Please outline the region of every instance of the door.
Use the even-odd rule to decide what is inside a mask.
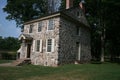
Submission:
[[[79,62],[80,61],[81,55],[81,46],[80,42],[76,42],[76,46],[77,52],[76,58]]]
[[[27,44],[27,58],[30,58],[31,48],[31,44]]]

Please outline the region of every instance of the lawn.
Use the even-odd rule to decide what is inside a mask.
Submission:
[[[120,80],[120,66],[119,64],[111,63],[105,63],[101,64],[82,64],[76,65],[74,64],[66,65],[58,67],[46,67],[40,66],[28,65],[20,67],[0,67],[0,80]]]
[[[0,64],[4,63],[8,63],[14,61],[12,60],[0,60]]]

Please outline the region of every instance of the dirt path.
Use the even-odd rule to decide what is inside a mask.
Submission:
[[[12,66],[10,67],[16,66],[11,63],[3,63],[1,64],[0,65],[1,66],[8,67]]]

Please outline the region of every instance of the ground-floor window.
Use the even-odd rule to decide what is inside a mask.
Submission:
[[[41,52],[42,50],[42,40],[36,40],[36,50],[37,52]]]
[[[49,52],[54,52],[54,39],[47,39],[46,44],[46,51]]]

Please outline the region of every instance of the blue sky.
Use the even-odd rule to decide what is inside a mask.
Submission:
[[[0,0],[0,36],[5,37],[10,37],[8,36],[14,37],[18,37],[20,34],[21,33],[20,28],[16,28],[16,24],[15,21],[12,20],[12,21],[5,20],[7,19],[5,18],[7,15],[7,14],[3,12],[2,8],[6,5],[6,1],[8,0]]]

